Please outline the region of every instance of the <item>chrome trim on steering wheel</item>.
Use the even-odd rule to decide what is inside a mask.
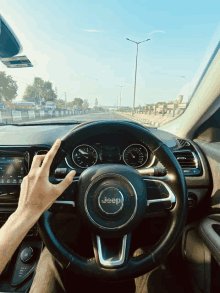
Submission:
[[[96,236],[97,240],[98,255],[100,263],[104,266],[107,267],[112,267],[119,266],[123,264],[125,260],[125,256],[127,240],[127,235],[124,235],[122,241],[122,245],[121,250],[118,257],[112,257],[108,259],[105,259],[104,255],[103,257],[103,250],[101,242],[101,240],[100,236]]]
[[[163,181],[151,179],[144,179],[144,181],[151,181],[158,182],[164,185],[169,192],[169,194],[168,198],[156,199],[151,200],[147,200],[147,205],[148,207],[151,203],[160,202],[170,202],[171,204],[171,208],[172,206],[172,204],[176,202],[176,198],[175,195],[169,186],[165,183]]]
[[[61,204],[65,204],[72,205],[74,208],[75,206],[75,202],[73,201],[61,201],[57,200],[53,203]]]

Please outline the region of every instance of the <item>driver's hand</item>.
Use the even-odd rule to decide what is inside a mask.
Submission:
[[[76,173],[74,170],[68,173],[61,183],[55,185],[50,183],[48,179],[49,175],[50,169],[51,164],[61,144],[61,140],[58,138],[50,150],[46,155],[36,155],[33,160],[29,174],[23,178],[21,186],[20,196],[17,210],[28,214],[33,215],[33,217],[41,216],[46,210],[48,210],[53,203],[63,192],[71,183]]]

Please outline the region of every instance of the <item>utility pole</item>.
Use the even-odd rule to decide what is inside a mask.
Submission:
[[[132,115],[134,114],[135,104],[136,87],[136,83],[137,69],[138,52],[138,45],[143,42],[149,41],[151,39],[149,39],[139,42],[134,41],[127,38],[126,38],[127,40],[132,42],[136,43],[137,47],[136,59],[135,74],[134,89],[134,95],[133,104],[133,108]]]
[[[65,104],[67,104],[67,101],[66,94],[72,90],[73,89],[75,88],[72,88],[66,92],[64,92],[65,98]],[[59,98],[62,99],[63,97],[63,93],[62,96]]]

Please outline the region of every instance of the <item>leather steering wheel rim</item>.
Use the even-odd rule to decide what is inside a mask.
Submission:
[[[77,143],[83,139],[91,138],[94,134],[98,135],[107,134],[112,135],[120,133],[125,133],[134,137],[139,141],[148,146],[151,151],[167,170],[167,175],[161,179],[170,187],[176,197],[176,203],[174,208],[169,211],[170,215],[170,224],[167,228],[166,233],[161,237],[159,241],[149,253],[145,253],[137,257],[130,257],[126,265],[117,269],[106,268],[100,267],[97,263],[96,258],[87,259],[79,255],[70,249],[59,237],[53,226],[54,215],[47,210],[41,217],[38,222],[39,233],[47,248],[58,261],[66,268],[80,275],[83,275],[101,281],[112,282],[123,281],[138,277],[150,271],[159,265],[170,252],[173,248],[182,234],[186,222],[188,209],[187,198],[187,192],[185,178],[178,162],[168,147],[148,130],[136,124],[126,121],[96,121],[73,129],[61,139],[61,146],[57,153],[51,166],[51,173],[65,157],[66,153],[72,148],[72,142]]]

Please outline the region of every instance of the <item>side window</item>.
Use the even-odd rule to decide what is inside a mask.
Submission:
[[[200,126],[196,133],[195,138],[207,142],[220,142],[220,107],[209,119]]]

